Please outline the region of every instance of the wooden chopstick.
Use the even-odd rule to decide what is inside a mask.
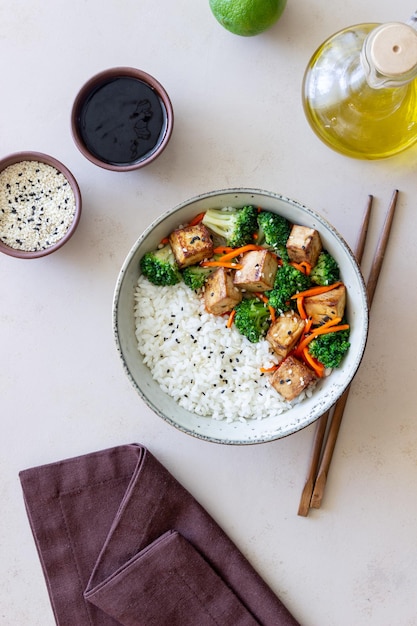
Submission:
[[[311,505],[311,500],[316,479],[328,422],[331,411],[331,408],[318,418],[313,443],[309,466],[299,505],[298,515],[303,516],[307,516]],[[371,212],[373,200],[373,196],[369,195],[355,249],[355,255],[359,263],[361,262],[365,247],[369,226]]]
[[[299,504],[298,515],[307,516],[310,508],[320,508],[328,473],[338,433],[349,393],[349,386],[334,407],[331,424],[323,454],[322,450],[331,408],[318,419],[313,444],[307,475]],[[398,190],[395,190],[388,211],[383,230],[375,253],[370,276],[368,281],[367,290],[369,305],[372,301],[382,264],[394,214],[398,194]],[[369,195],[358,238],[355,249],[355,255],[359,263],[361,263],[366,243],[373,200],[373,196]],[[318,469],[321,456],[320,470]]]
[[[399,191],[395,190],[393,193],[392,198],[387,213],[376,251],[375,251],[370,273],[367,283],[367,291],[369,306],[370,307],[372,303],[379,276],[382,266],[391,229],[398,197]]]
[[[330,408],[318,418],[313,441],[312,451],[309,463],[309,467],[299,503],[298,515],[306,517],[308,514],[310,508],[311,500],[319,465],[323,443],[325,436],[329,417],[331,410]]]
[[[350,384],[337,402],[336,402],[320,466],[315,483],[310,504],[312,508],[320,508],[323,497],[328,474],[341,422],[351,386]],[[395,190],[392,196],[383,227],[372,262],[370,273],[367,283],[367,289],[369,308],[372,302],[382,266],[395,212],[399,191]]]

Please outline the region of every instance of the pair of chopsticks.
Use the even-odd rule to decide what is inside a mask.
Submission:
[[[350,389],[350,384],[334,406],[319,417],[313,441],[313,447],[306,479],[299,504],[298,515],[307,516],[310,508],[320,508],[322,501],[332,458]],[[383,261],[390,233],[399,191],[394,190],[387,212],[382,230],[373,259],[367,284],[367,291],[369,309],[372,303]],[[355,251],[355,255],[359,264],[361,263],[365,247],[370,219],[373,200],[373,196],[369,195]],[[328,424],[331,415],[330,426]]]

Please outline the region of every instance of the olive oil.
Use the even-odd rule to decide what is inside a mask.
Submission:
[[[372,67],[372,60],[366,58],[366,42],[369,35],[377,28],[378,24],[363,24],[340,31],[323,43],[314,54],[307,68],[303,83],[303,106],[308,121],[318,137],[333,149],[348,156],[365,159],[375,159],[388,157],[403,151],[417,141],[417,80],[411,77],[414,72],[408,72],[406,76],[397,74],[391,76],[381,75],[379,67]],[[390,39],[388,53],[392,56],[400,53]],[[412,39],[415,31],[410,28]],[[375,56],[380,51],[375,47]],[[394,63],[399,60],[394,56]]]

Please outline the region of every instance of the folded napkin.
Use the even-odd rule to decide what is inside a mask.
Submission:
[[[134,444],[121,446],[25,470],[19,473],[29,520],[45,577],[56,621],[59,626],[238,626],[297,626],[297,622],[217,524],[194,498],[144,446]]]

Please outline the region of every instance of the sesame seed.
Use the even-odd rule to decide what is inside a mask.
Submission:
[[[64,175],[52,166],[35,161],[22,161],[6,167],[0,174],[0,239],[6,244],[16,249],[27,251],[34,251],[46,249],[59,241],[65,234],[73,221],[75,213],[75,197]],[[19,227],[19,238],[12,238],[14,229]]]

